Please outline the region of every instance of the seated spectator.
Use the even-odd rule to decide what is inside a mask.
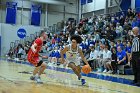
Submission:
[[[97,60],[96,60],[98,56],[98,51],[96,50],[95,49],[94,45],[91,44],[90,46],[91,48],[89,49],[91,49],[89,58],[87,59],[89,64],[92,69],[93,70],[97,68]]]
[[[111,41],[110,44],[110,50],[114,47],[116,47],[116,45],[114,41]]]
[[[123,50],[122,49],[119,45],[117,48],[117,64],[120,65],[125,65],[126,63],[126,52]]]
[[[139,24],[137,20],[135,19],[137,18],[133,18],[132,24],[132,28],[140,26],[139,25]]]
[[[108,73],[111,74],[109,73],[115,74],[117,71],[117,56],[116,52],[117,54],[116,49],[114,46],[112,49],[111,47],[111,54],[112,52],[111,57],[111,62],[106,63],[107,69],[109,70]]]
[[[103,67],[103,62],[102,64],[103,60],[103,57],[104,45],[100,45],[100,48],[97,59],[99,68],[96,69],[98,69],[97,72],[102,72],[103,70],[102,65]]]
[[[123,42],[122,40],[122,50],[126,51],[127,45],[127,43],[125,39]]]
[[[104,67],[104,71],[102,72],[106,73],[107,71],[107,65],[105,64],[111,64],[111,54],[112,54],[110,50],[108,50],[108,46],[106,45],[105,44],[105,48],[103,52],[103,57],[102,64]],[[110,70],[108,73],[112,73]]]
[[[116,31],[117,37],[123,36],[122,35],[123,29],[121,25],[119,24],[121,23],[117,23],[116,27]]]
[[[85,53],[88,48],[88,44],[84,41],[82,41],[82,43],[80,45],[82,49],[83,53]]]
[[[10,59],[12,58],[14,53],[13,54],[13,50],[12,47],[11,47],[7,55],[8,55]]]
[[[20,43],[18,46],[18,58],[22,58],[20,57],[24,54],[24,50],[22,45]]]
[[[131,8],[129,8],[127,12],[128,19],[129,18],[132,16],[133,18],[133,13]]]
[[[121,46],[119,47],[123,48],[123,44],[122,44],[121,40],[117,40],[117,42],[116,47]]]
[[[132,45],[131,47],[131,43],[130,40],[127,44],[126,51],[128,60],[128,64],[130,67],[130,59],[131,51]]]

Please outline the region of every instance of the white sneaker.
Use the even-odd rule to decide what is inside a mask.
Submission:
[[[37,83],[42,84],[44,83],[42,82],[40,77],[36,77],[35,80]]]
[[[107,69],[106,69],[102,72],[105,73],[107,72]]]
[[[107,73],[110,74],[114,71],[109,70]]]

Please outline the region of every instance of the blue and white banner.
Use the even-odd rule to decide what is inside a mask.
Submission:
[[[33,25],[40,26],[41,12],[41,5],[32,5],[31,12],[31,25]]]
[[[17,3],[15,2],[6,2],[6,23],[12,24],[16,24],[16,17],[17,7]]]
[[[87,0],[79,0],[81,1],[81,5],[85,5],[87,2]]]

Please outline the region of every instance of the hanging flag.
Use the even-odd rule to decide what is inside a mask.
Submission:
[[[15,2],[6,2],[6,23],[12,24],[16,24],[16,17],[17,7],[17,3]]]
[[[39,26],[40,25],[41,11],[41,5],[32,5],[31,12],[31,25],[34,25]]]
[[[81,5],[85,5],[86,4],[86,0],[81,0]]]

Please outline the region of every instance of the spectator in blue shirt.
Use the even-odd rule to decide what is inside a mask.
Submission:
[[[140,26],[139,25],[139,24],[137,20],[135,19],[137,18],[133,18],[132,24],[132,28]]]
[[[125,65],[126,63],[126,52],[123,50],[122,50],[121,46],[118,46],[117,49],[118,53],[117,51],[117,61],[118,65]]]

